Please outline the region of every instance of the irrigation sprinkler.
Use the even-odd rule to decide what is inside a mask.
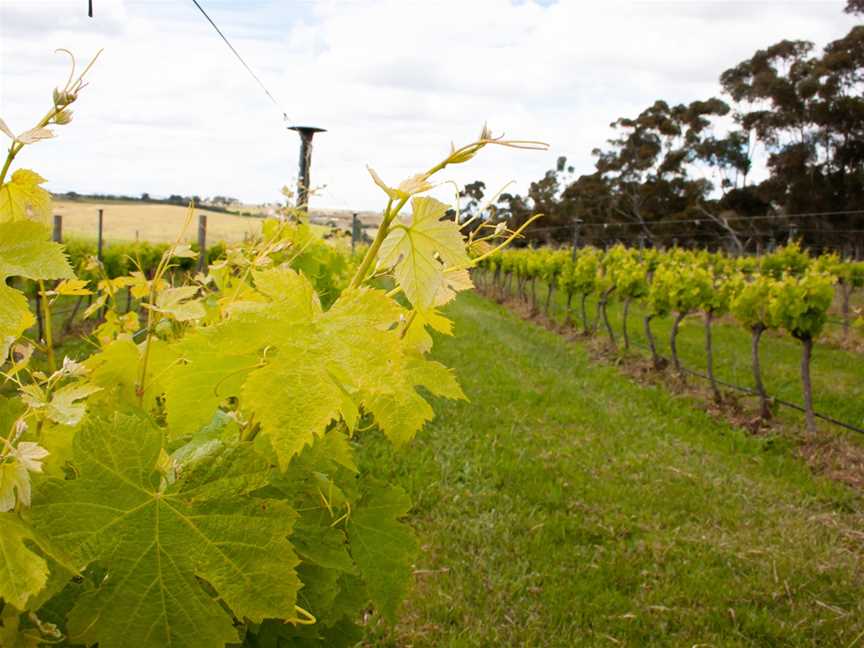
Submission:
[[[322,132],[326,132],[326,130],[321,128],[306,126],[291,126],[287,129],[293,130],[299,133],[301,139],[297,193],[297,207],[304,211],[308,211],[308,195],[310,184],[310,173],[312,150],[312,140],[315,133]]]

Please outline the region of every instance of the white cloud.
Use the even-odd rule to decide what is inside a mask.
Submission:
[[[475,136],[484,121],[512,136],[544,139],[553,145],[549,154],[491,150],[447,176],[463,183],[480,177],[495,189],[513,178],[521,191],[565,153],[582,173],[592,168],[591,150],[609,137],[608,124],[619,116],[635,114],[656,98],[684,102],[718,93],[719,72],[781,38],[806,38],[821,45],[846,33],[854,21],[841,13],[843,2],[605,2],[512,3],[505,0],[348,2],[341,0],[314,2],[200,0],[295,121],[328,128],[316,141],[312,181],[329,185],[318,201],[324,206],[375,208],[383,197],[364,171],[368,162],[394,183],[438,161],[453,140],[460,144]],[[86,18],[85,3],[54,0],[4,0],[0,8],[0,113],[13,129],[23,130],[44,111],[52,88],[66,80],[65,59],[52,54],[55,47],[71,48],[82,60],[104,46],[104,52],[79,103],[74,123],[60,130],[59,138],[24,151],[21,162],[50,178],[50,189],[126,193],[232,194],[251,201],[277,199],[279,187],[296,176],[298,137],[285,129],[279,113],[189,1],[94,0],[96,19]]]

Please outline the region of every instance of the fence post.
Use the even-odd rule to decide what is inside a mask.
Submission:
[[[576,217],[573,222],[572,252],[572,259],[575,260],[577,255],[577,249],[579,244],[580,226],[582,220]]]
[[[103,257],[103,209],[99,208],[98,211],[98,228],[97,251],[97,257],[100,262]]]
[[[44,338],[45,332],[45,323],[43,319],[42,312],[41,296],[38,283],[37,282],[35,293],[35,305],[37,324],[38,338],[40,341]],[[53,223],[52,240],[58,243],[62,242],[62,216],[56,213],[53,217]]]
[[[207,267],[206,250],[207,214],[199,214],[198,219],[198,246],[199,250],[198,265],[198,272],[206,272]]]
[[[357,212],[355,212],[352,217],[351,250],[353,255],[355,251],[356,245],[360,238],[360,224]]]

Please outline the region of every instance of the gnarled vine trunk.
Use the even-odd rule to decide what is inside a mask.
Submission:
[[[848,339],[850,328],[851,315],[850,310],[850,299],[853,288],[845,282],[841,282],[840,286],[842,298],[842,304],[843,336],[844,340]]]
[[[613,289],[608,290],[603,292],[600,299],[598,306],[602,315],[602,317],[608,336],[613,348],[616,348],[616,341],[612,327],[608,317],[607,306],[609,297]]]
[[[630,346],[628,327],[628,317],[631,298],[627,297],[623,303],[622,322],[622,336],[625,350],[629,350]]]
[[[550,281],[548,284],[548,289],[545,303],[544,308],[544,313],[547,317],[549,314],[550,305],[555,286],[554,281]]]
[[[771,418],[770,401],[762,381],[759,348],[760,341],[762,334],[766,330],[763,325],[757,325],[751,328],[751,360],[755,390],[760,400],[760,415],[762,419],[766,420]]]
[[[583,334],[587,336],[590,334],[590,328],[587,311],[586,302],[588,297],[588,293],[582,293],[581,298],[581,312],[583,327]]]
[[[798,337],[802,344],[801,375],[804,403],[806,425],[808,432],[816,432],[816,424],[815,415],[813,407],[812,386],[810,372],[810,366],[812,357],[813,341],[811,336]]]
[[[566,327],[572,327],[572,316],[571,307],[573,295],[573,291],[568,291],[567,294],[565,312],[565,319],[563,325]]]
[[[538,310],[537,307],[536,282],[536,277],[531,279],[531,315],[536,314]]]
[[[679,329],[681,323],[687,314],[685,313],[677,313],[673,323],[670,338],[670,349],[673,365],[677,373],[683,378],[683,368],[680,362],[677,351],[677,336]]]
[[[656,343],[650,324],[654,316],[652,315],[646,315],[643,320],[645,333],[649,346],[652,357],[652,361],[654,369],[657,370],[661,369],[661,361],[656,349]]]
[[[712,324],[714,316],[714,312],[710,310],[705,312],[705,339],[706,361],[706,370],[713,394],[714,401],[718,404],[722,402],[722,396],[716,379],[714,374],[713,357],[712,328]]]

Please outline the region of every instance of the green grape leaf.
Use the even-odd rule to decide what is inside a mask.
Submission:
[[[103,348],[101,352],[92,355],[84,361],[91,383],[102,388],[102,392],[94,395],[92,401],[115,403],[136,404],[135,387],[140,356],[137,345],[130,338],[121,338],[112,342]]]
[[[156,302],[154,309],[169,316],[178,321],[183,322],[204,318],[207,314],[201,301],[193,298],[200,292],[199,286],[182,286],[174,288],[169,288],[162,291],[157,295]]]
[[[448,336],[453,335],[453,322],[435,309],[424,310],[415,309],[413,313],[413,319],[410,323],[405,335],[406,343],[412,346],[420,353],[428,353],[431,349],[434,342],[426,327]]]
[[[391,621],[395,620],[398,605],[405,596],[411,576],[412,564],[418,550],[418,544],[410,527],[398,521],[411,509],[411,501],[401,488],[383,485],[373,485],[365,494],[351,515],[347,528],[352,555],[368,588],[369,594],[384,616]]]
[[[319,434],[323,433],[330,422],[339,416],[343,395],[338,383],[328,369],[327,346],[315,344],[315,339],[307,339],[309,349],[302,348],[303,337],[297,336],[298,347],[282,347],[276,360],[251,374],[243,386],[243,402],[254,411],[263,428],[268,434],[283,468],[287,466],[288,461]]]
[[[38,173],[25,169],[18,169],[12,175],[9,181],[0,187],[0,222],[25,220],[29,216],[36,220],[44,221],[50,215],[51,207],[51,194],[39,186],[46,181]]]
[[[46,560],[27,546],[25,542],[37,544],[36,536],[14,512],[0,513],[0,555],[4,556],[0,564],[0,597],[18,609],[24,611],[30,598],[40,592],[48,581],[49,568]]]
[[[101,390],[102,388],[84,381],[65,385],[53,393],[50,401],[47,406],[46,414],[50,420],[63,425],[72,426],[79,424],[85,413],[85,404],[79,401]]]
[[[0,350],[4,359],[12,341],[21,335],[34,321],[27,300],[21,292],[7,286],[7,279],[11,277],[22,277],[35,280],[42,279],[62,279],[74,276],[60,245],[49,241],[47,229],[43,225],[27,220],[11,222],[0,222]]]
[[[450,220],[441,220],[449,207],[434,198],[424,197],[412,199],[412,215],[407,219],[397,218],[379,250],[379,265],[385,268],[394,267],[397,283],[413,306],[419,309],[427,309],[444,304],[454,297],[456,292],[473,287],[466,269],[471,263],[465,248],[465,243],[457,222]]]
[[[89,357],[83,363],[89,373],[89,382],[101,388],[100,392],[92,393],[87,402],[92,404],[104,404],[114,409],[120,404],[126,406],[139,407],[139,401],[136,391],[138,372],[144,345],[136,345],[131,338],[125,336],[112,341],[99,352]],[[151,338],[149,342],[150,346],[148,372],[145,382],[142,402],[146,409],[156,404],[157,400],[164,392],[164,378],[177,361],[173,346],[157,338]]]
[[[238,345],[235,339],[236,327],[215,326],[200,329],[185,338],[175,345],[175,351],[182,359],[182,364],[178,364],[170,369],[165,379],[167,420],[169,431],[172,437],[194,433],[210,421],[219,405],[228,398],[239,395],[241,385],[250,371],[256,367],[258,360],[255,351]]]
[[[292,618],[299,582],[294,569],[298,561],[287,538],[296,515],[284,501],[251,498],[247,493],[266,484],[269,463],[250,448],[234,448],[227,457],[216,455],[193,466],[169,486],[155,469],[164,450],[162,432],[140,417],[117,414],[111,419],[89,419],[75,437],[75,462],[79,477],[73,480],[47,480],[38,491],[32,512],[35,528],[68,547],[83,565],[97,564],[108,571],[96,588],[81,595],[69,616],[68,629],[73,641],[113,648],[129,645],[130,637],[139,648],[222,646],[238,640],[231,615],[211,594],[211,588],[235,616],[260,622],[265,618]]]
[[[434,412],[428,402],[416,391],[416,387],[424,387],[433,394],[452,399],[462,399],[466,398],[457,382],[453,372],[439,363],[416,357],[405,364],[403,381],[393,381],[389,390],[372,393],[365,404],[375,417],[375,421],[381,429],[398,447],[411,439],[418,429],[434,417]]]
[[[302,513],[297,523],[292,537],[297,553],[305,560],[325,568],[350,573],[356,573],[356,569],[347,550],[347,543],[344,532],[340,529],[330,525],[331,520],[324,518],[320,511],[315,509],[307,509]]]
[[[231,319],[214,326],[199,329],[172,346],[181,361],[167,371],[165,381],[167,418],[170,434],[175,437],[193,433],[210,421],[217,407],[228,398],[240,396],[240,389],[250,372],[260,364],[259,353],[270,345],[278,345],[283,335],[291,335],[284,328],[294,323],[308,322],[321,312],[314,290],[306,278],[290,269],[279,268],[253,273],[257,288],[265,295],[274,299],[274,304],[244,303],[236,305]]]
[[[408,440],[432,415],[432,409],[415,390],[421,384],[437,394],[438,384],[447,385],[439,390],[442,396],[453,393],[450,376],[426,367],[427,361],[409,356],[410,347],[402,338],[397,324],[405,315],[405,311],[382,291],[364,288],[345,291],[330,309],[307,323],[281,324],[278,315],[272,313],[266,321],[276,350],[265,366],[252,372],[243,385],[241,399],[243,406],[252,410],[268,436],[283,469],[294,456],[324,432],[330,422],[341,417],[353,420],[357,407],[362,406],[372,413],[383,430],[396,442]]]

